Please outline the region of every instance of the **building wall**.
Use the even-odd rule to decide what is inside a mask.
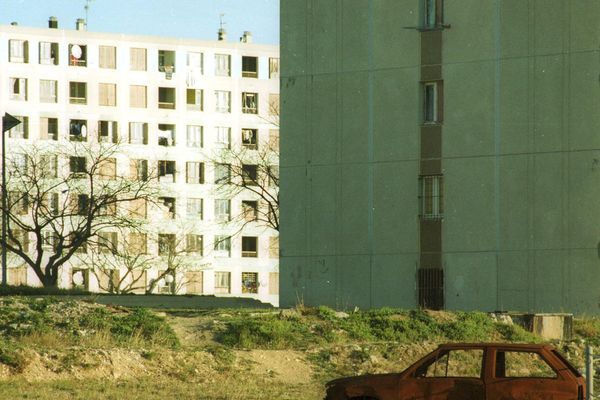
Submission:
[[[595,203],[600,186],[594,184],[600,173],[599,119],[598,50],[600,4],[593,2],[515,0],[502,2],[470,0],[445,3],[441,47],[444,117],[442,123],[441,162],[444,185],[444,210],[441,237],[445,308],[454,309],[598,312],[600,214]],[[421,68],[430,48],[421,49],[423,2],[418,0],[338,1],[282,1],[282,128],[288,133],[281,141],[282,206],[281,263],[282,306],[299,302],[343,307],[417,307],[416,271],[420,266],[419,188],[422,112]]]
[[[211,162],[219,153],[215,128],[219,126],[231,127],[231,148],[241,148],[241,128],[258,128],[259,145],[266,145],[269,140],[269,130],[278,128],[269,116],[268,96],[279,92],[278,76],[269,74],[269,59],[279,57],[278,47],[254,44],[94,33],[85,31],[57,29],[36,29],[17,26],[2,26],[0,30],[0,111],[29,118],[29,139],[8,139],[8,152],[36,143],[40,144],[40,117],[58,118],[60,142],[68,141],[69,119],[84,119],[88,121],[88,132],[94,141],[97,120],[112,120],[118,122],[120,140],[124,142],[123,151],[118,160],[117,169],[120,176],[129,174],[129,159],[148,159],[150,167],[156,168],[157,160],[175,160],[177,165],[176,183],[161,183],[162,190],[177,199],[177,220],[164,219],[150,211],[149,225],[154,233],[181,233],[180,225],[193,226],[193,232],[204,235],[204,257],[198,257],[196,269],[203,271],[203,294],[214,294],[214,271],[231,272],[231,296],[242,296],[241,272],[258,272],[260,285],[258,294],[244,295],[277,304],[279,296],[269,289],[270,273],[278,273],[278,259],[269,254],[270,237],[277,236],[277,232],[254,223],[246,224],[241,232],[241,223],[220,224],[213,215],[216,190]],[[43,41],[59,43],[59,65],[39,65],[38,43]],[[27,40],[29,44],[29,63],[9,62],[9,42],[12,38]],[[39,79],[58,80],[58,102],[54,104],[39,102]],[[127,144],[129,122],[144,122],[148,124],[148,145]],[[117,88],[117,103],[115,107],[98,106],[98,83],[115,83]],[[186,161],[205,162],[205,184],[186,184]],[[158,68],[158,50],[172,50],[176,52],[175,71],[170,80]],[[12,77],[28,78],[28,101],[10,100],[9,85]],[[69,103],[69,85],[71,81],[87,82],[87,105],[77,105]],[[176,128],[176,145],[172,147],[158,146],[158,124],[174,124]],[[130,108],[129,85],[143,85],[147,87],[147,108]],[[68,66],[70,44],[87,45],[87,67]],[[176,89],[176,106],[174,110],[158,108],[158,87],[171,87]],[[99,49],[101,45],[116,46],[116,69],[99,68]],[[186,88],[198,88],[204,91],[203,111],[189,111],[186,106]],[[147,71],[133,71],[130,68],[130,48],[147,48]],[[203,147],[199,149],[186,146],[186,125],[199,125],[203,127]],[[258,258],[241,258],[241,235],[258,237]],[[259,93],[259,115],[242,113],[242,95],[245,91]],[[233,235],[230,256],[222,257],[213,252],[214,235]],[[256,79],[242,77],[241,56],[258,56],[258,75]],[[186,217],[186,199],[191,197],[204,199],[203,216],[202,220]],[[215,54],[229,54],[231,58],[231,77],[215,76]],[[231,91],[231,113],[216,113],[215,90]],[[187,52],[198,52],[203,54],[203,69],[200,73],[192,71],[186,64]],[[241,193],[231,200],[231,216],[241,214],[241,200],[255,200],[249,193]],[[64,272],[60,286],[68,287],[72,285],[68,271],[77,265],[70,265]],[[33,271],[29,271],[27,282],[34,285],[38,282]],[[97,284],[91,279],[89,288],[97,290]],[[149,251],[156,254],[157,248],[149,246]],[[149,273],[149,279],[157,275],[155,270]]]

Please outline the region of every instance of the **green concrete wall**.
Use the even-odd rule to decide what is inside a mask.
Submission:
[[[442,229],[445,302],[448,309],[473,310],[569,311],[600,314],[600,263],[598,251],[600,236],[600,87],[598,79],[600,68],[600,2],[593,0],[463,0],[446,2],[442,50],[444,91],[444,115],[442,139],[445,214]],[[417,29],[422,11],[419,0],[281,0],[282,111],[281,162],[281,306],[326,304],[337,308],[394,306],[411,308],[416,306],[416,270],[419,265],[418,186],[420,147],[420,33]]]

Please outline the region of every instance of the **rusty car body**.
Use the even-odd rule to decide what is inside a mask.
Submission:
[[[400,373],[368,375],[336,379],[326,384],[326,400],[501,400],[585,400],[585,382],[583,376],[554,347],[544,344],[512,344],[490,343],[488,344],[448,344],[442,345]]]

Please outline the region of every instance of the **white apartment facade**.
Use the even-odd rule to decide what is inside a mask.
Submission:
[[[154,236],[180,234],[182,225],[198,239],[195,266],[180,277],[184,283],[187,275],[195,282],[179,287],[179,293],[249,297],[278,305],[278,232],[255,223],[222,222],[242,212],[242,200],[258,200],[246,192],[229,199],[215,199],[218,174],[212,161],[222,147],[260,146],[279,136],[278,127],[271,117],[270,104],[279,101],[279,46],[253,44],[249,39],[243,42],[207,41],[88,32],[83,29],[68,30],[56,28],[51,19],[48,29],[0,25],[0,110],[21,118],[25,122],[7,134],[7,149],[47,140],[62,141],[80,140],[117,141],[123,143],[123,151],[117,160],[116,174],[128,174],[131,160],[145,159],[160,175],[160,185],[170,199],[169,212],[147,215]],[[8,271],[9,283],[36,285],[40,282],[32,271],[18,272],[14,265]],[[72,271],[82,267],[74,261],[61,275],[60,287],[74,286]],[[101,290],[91,275],[85,284],[93,291]],[[158,246],[148,243],[148,253],[158,255]],[[144,279],[150,281],[157,272],[149,270]]]

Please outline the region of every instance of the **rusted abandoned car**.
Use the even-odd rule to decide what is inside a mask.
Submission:
[[[495,344],[447,344],[440,347],[400,373],[358,376],[338,379],[328,382],[326,400],[410,400],[450,400],[454,399],[467,400],[583,400],[585,396],[584,377],[555,349],[549,345],[519,344]]]

